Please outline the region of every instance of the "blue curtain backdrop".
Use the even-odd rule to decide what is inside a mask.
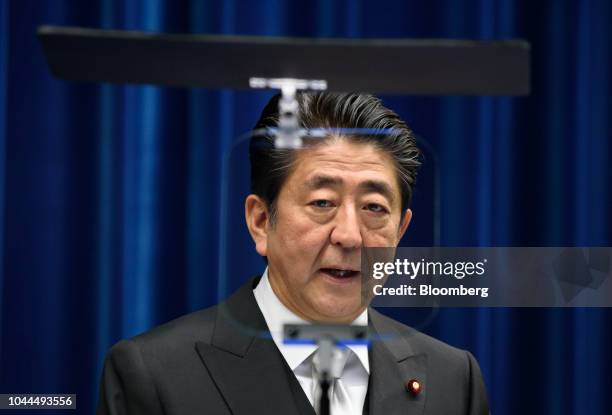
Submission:
[[[216,303],[263,266],[244,230],[241,199],[247,189],[248,167],[243,145],[235,145],[237,136],[252,126],[270,93],[197,90],[72,83],[51,79],[35,35],[37,25],[51,24],[167,32],[372,38],[386,37],[497,39],[523,38],[532,42],[533,90],[530,97],[383,97],[420,135],[428,160],[417,188],[414,223],[403,243],[417,245],[436,243],[448,246],[610,246],[612,241],[611,198],[612,182],[610,128],[612,9],[609,0],[573,1],[350,1],[220,1],[67,1],[0,1],[0,392],[78,393],[79,413],[94,410],[103,355],[113,343],[185,313]],[[493,413],[612,414],[609,392],[612,382],[612,310],[606,309],[461,309],[426,310],[388,309],[387,313],[453,345],[473,351],[482,366]]]

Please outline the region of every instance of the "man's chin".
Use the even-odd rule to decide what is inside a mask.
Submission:
[[[364,310],[366,308],[360,303],[356,306],[352,300],[350,304],[343,305],[341,302],[336,301],[334,304],[320,304],[318,308],[318,317],[317,321],[321,323],[346,324],[353,322]]]

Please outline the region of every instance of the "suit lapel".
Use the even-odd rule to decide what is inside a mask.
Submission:
[[[259,279],[254,279],[244,285],[226,301],[217,307],[217,314],[211,344],[196,342],[196,348],[224,400],[234,415],[258,413],[281,413],[285,415],[314,414],[313,410],[272,339],[252,292]],[[392,324],[388,318],[369,308],[369,327],[374,339],[370,352],[371,371],[368,395],[369,405],[369,415],[422,414],[427,394],[427,356],[423,354],[414,354],[408,340]],[[407,392],[404,385],[411,379],[417,379],[422,385],[422,392],[416,397]]]
[[[369,389],[369,415],[377,415],[410,414],[415,415],[423,413],[427,392],[427,356],[423,354],[415,355],[407,339],[390,323],[388,318],[370,308],[369,313],[370,319],[369,324],[373,339],[370,351],[371,373]],[[418,380],[422,386],[421,394],[414,396],[405,389],[405,384],[412,379]]]
[[[197,342],[196,347],[201,358],[222,396],[234,415],[260,413],[298,414],[298,405],[289,383],[298,380],[290,378],[286,363],[270,336],[264,319],[253,296],[252,289],[258,280],[253,280],[243,286],[225,302],[218,306],[215,327],[210,345],[203,342]]]

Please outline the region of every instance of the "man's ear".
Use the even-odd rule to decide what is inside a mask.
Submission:
[[[262,256],[267,256],[267,242],[268,226],[270,218],[268,210],[267,203],[260,197],[254,194],[247,195],[245,202],[245,215],[246,223],[252,238],[255,243],[257,252]]]
[[[412,213],[411,209],[406,209],[404,216],[402,217],[399,232],[398,244],[402,238],[406,231],[409,225],[412,218]]]

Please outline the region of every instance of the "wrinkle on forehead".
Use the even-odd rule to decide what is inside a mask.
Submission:
[[[393,165],[393,161],[390,156],[383,151],[377,148],[373,144],[348,142],[347,139],[331,139],[331,141],[320,144],[312,148],[308,148],[301,150],[296,159],[296,166],[304,162],[314,162],[321,163],[325,166],[333,168],[348,168],[352,170],[359,170],[366,166],[380,170],[386,169],[389,165]]]

